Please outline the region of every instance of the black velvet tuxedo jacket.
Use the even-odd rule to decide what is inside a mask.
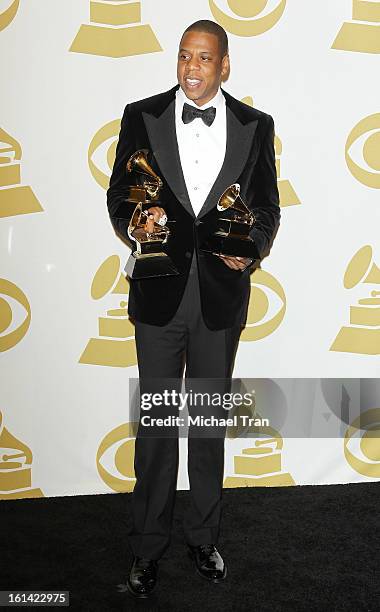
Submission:
[[[280,213],[274,150],[274,125],[272,116],[243,104],[223,90],[226,101],[227,127],[226,155],[221,170],[197,217],[192,209],[181,166],[175,128],[175,96],[178,85],[168,91],[127,105],[124,111],[113,169],[107,194],[107,204],[111,223],[119,236],[128,242],[127,227],[135,205],[126,201],[126,188],[133,177],[127,173],[126,164],[130,156],[139,149],[149,149],[152,154],[150,161],[152,167],[163,180],[164,185],[160,193],[160,206],[165,209],[169,220],[175,220],[165,249],[181,273],[176,276],[131,280],[128,313],[133,319],[155,325],[165,325],[174,316],[183,295],[194,251],[197,259],[202,311],[205,323],[212,330],[227,328],[245,319],[250,290],[250,268],[243,272],[230,269],[218,256],[201,251],[199,247],[215,222],[218,213],[216,205],[222,192],[234,182],[241,185],[241,197],[258,220],[250,231],[261,259],[268,254],[279,225]]]

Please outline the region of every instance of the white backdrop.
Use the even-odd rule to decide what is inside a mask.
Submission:
[[[380,2],[311,0],[195,0],[190,4],[159,0],[128,1],[124,0],[0,0],[0,44],[2,67],[0,179],[0,347],[1,353],[0,498],[120,491],[133,488],[133,440],[129,439],[127,418],[128,378],[137,376],[133,332],[125,314],[128,286],[120,274],[128,255],[126,247],[114,234],[106,209],[105,190],[121,116],[126,103],[163,91],[175,85],[177,44],[184,29],[197,18],[213,19],[213,4],[231,18],[238,33],[229,33],[232,73],[224,88],[239,99],[251,97],[255,106],[274,116],[283,220],[270,255],[251,277],[253,287],[248,324],[239,346],[234,377],[296,378],[379,377],[380,331],[380,199],[380,113],[379,102]],[[363,466],[346,457],[343,440],[333,436],[342,429],[338,419],[324,439],[276,438],[277,443],[267,442],[267,457],[242,478],[241,484],[261,485],[347,482],[380,478],[378,438],[361,446]],[[226,479],[236,477],[235,455],[254,442],[228,440],[226,444]],[[178,487],[187,489],[185,440],[181,440],[182,454]],[[317,406],[290,405],[288,410],[330,411],[322,397]],[[377,426],[380,414],[370,411],[367,427]],[[351,404],[348,423],[355,418],[359,406]],[[378,394],[366,410],[380,409]],[[268,27],[272,12],[278,10],[278,20]],[[242,30],[252,28],[257,33],[241,36]],[[281,454],[274,464],[271,456]]]

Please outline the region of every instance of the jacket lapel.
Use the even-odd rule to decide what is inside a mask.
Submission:
[[[158,164],[160,169],[171,189],[176,197],[190,214],[195,217],[188,193],[181,165],[175,127],[175,92],[178,88],[178,86],[170,91],[173,95],[171,100],[162,113],[156,116],[150,113],[143,112],[143,117],[154,156]]]
[[[172,88],[167,94],[169,101],[162,112],[159,111],[158,115],[146,112],[142,113],[153,153],[161,171],[176,197],[193,218],[195,215],[190,200],[185,181],[180,160],[175,125],[175,93],[179,86]],[[246,122],[246,118],[236,100],[226,92],[222,90],[226,100],[226,111],[227,137],[225,158],[220,171],[197,217],[203,216],[215,206],[219,198],[228,186],[234,183],[243,171],[251,148],[258,121],[256,120]]]

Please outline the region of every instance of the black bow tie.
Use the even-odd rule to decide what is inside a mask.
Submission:
[[[203,110],[190,105],[185,102],[183,106],[182,117],[183,123],[187,124],[191,122],[197,118],[201,118],[207,126],[211,126],[215,118],[216,114],[216,107],[210,107]]]

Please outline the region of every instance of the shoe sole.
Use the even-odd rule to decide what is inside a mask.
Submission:
[[[127,584],[126,584],[128,592],[135,598],[138,599],[148,599],[154,591],[157,585],[155,583],[155,585],[149,593],[139,593],[133,590],[133,589],[127,580]]]
[[[201,577],[209,582],[216,583],[214,584],[220,583],[224,581],[227,575],[227,568],[225,564],[224,571],[222,578],[209,578],[202,573],[198,568],[195,559],[195,557],[191,551],[188,551],[188,554],[191,560],[194,561],[196,573],[201,576]]]

